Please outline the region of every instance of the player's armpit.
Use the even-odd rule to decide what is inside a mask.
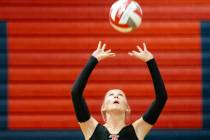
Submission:
[[[90,119],[85,122],[79,122],[80,127],[85,138],[85,140],[89,140],[90,138],[93,134],[98,124],[97,120],[91,116]]]
[[[145,135],[146,136],[153,126],[153,125],[150,124],[143,120],[142,116],[141,118],[140,118],[134,122],[132,124],[134,128],[136,134],[139,140],[140,139],[144,139]]]

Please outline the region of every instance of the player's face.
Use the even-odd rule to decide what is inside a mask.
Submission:
[[[104,109],[106,112],[111,111],[116,111],[125,112],[129,110],[129,108],[127,100],[125,95],[123,91],[118,89],[114,89],[109,91],[108,91],[105,97],[104,102]]]

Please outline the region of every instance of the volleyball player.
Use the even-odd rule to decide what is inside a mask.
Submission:
[[[89,59],[87,63],[78,77],[75,81],[72,90],[72,99],[77,119],[83,134],[86,140],[143,140],[148,133],[156,122],[167,100],[167,93],[157,65],[155,60],[152,54],[148,51],[145,43],[143,43],[143,49],[137,45],[138,51],[134,51],[127,53],[132,57],[134,57],[146,63],[150,72],[153,81],[155,93],[155,98],[150,106],[145,113],[132,123],[128,125],[126,123],[126,119],[131,111],[126,98],[126,94],[122,90],[118,89],[113,89],[108,91],[105,95],[103,103],[101,108],[102,116],[104,119],[104,124],[100,124],[90,113],[84,98],[83,93],[89,77],[91,73],[97,64],[103,60],[115,56],[115,53],[112,53],[111,50],[105,50],[106,45],[99,42],[98,47],[92,54]]]

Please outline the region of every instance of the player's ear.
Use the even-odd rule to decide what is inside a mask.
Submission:
[[[126,113],[130,114],[131,110],[129,105],[127,103],[127,106]]]
[[[131,111],[130,107],[127,103],[127,108],[125,114],[127,124],[128,122],[129,124],[130,120]]]
[[[104,101],[101,107],[101,114],[104,121],[106,121],[106,111],[104,103]]]

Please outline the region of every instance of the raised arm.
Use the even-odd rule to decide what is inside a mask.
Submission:
[[[73,87],[72,88],[72,92],[71,92],[73,104],[74,106],[75,112],[78,122],[85,122],[90,119],[90,114],[87,105],[83,96],[83,92],[87,83],[89,77],[91,73],[95,67],[98,62],[97,59],[92,56],[91,56],[88,62],[85,66],[80,74],[74,83]]]
[[[98,122],[90,115],[87,105],[83,96],[83,92],[85,88],[89,77],[91,73],[97,64],[97,63],[103,59],[110,57],[115,56],[115,54],[110,52],[112,51],[110,50],[105,51],[106,44],[103,44],[102,46],[101,42],[99,42],[98,47],[92,54],[87,63],[83,69],[80,74],[75,81],[72,88],[71,94],[75,112],[76,116],[82,131],[85,137],[85,139],[89,139],[94,131],[96,126],[97,126]]]
[[[128,54],[146,62],[148,67],[153,81],[155,92],[155,98],[151,105],[143,115],[140,119],[136,120],[133,124],[135,130],[139,138],[144,138],[149,131],[156,122],[161,112],[162,111],[167,100],[167,93],[162,78],[158,69],[158,67],[152,54],[147,50],[146,45],[144,42],[144,50],[142,50],[138,45],[137,47],[139,51],[140,52],[134,51],[133,51]]]
[[[158,67],[155,61],[155,59],[150,59],[152,60],[147,61],[147,65],[149,69],[150,73],[152,77],[154,87],[155,91],[155,98],[151,105],[145,113],[144,112],[143,118],[145,121],[152,125],[154,125],[156,122],[162,110],[163,109],[168,97],[167,98],[167,93],[165,88],[164,83],[161,77],[160,73],[158,69]]]

